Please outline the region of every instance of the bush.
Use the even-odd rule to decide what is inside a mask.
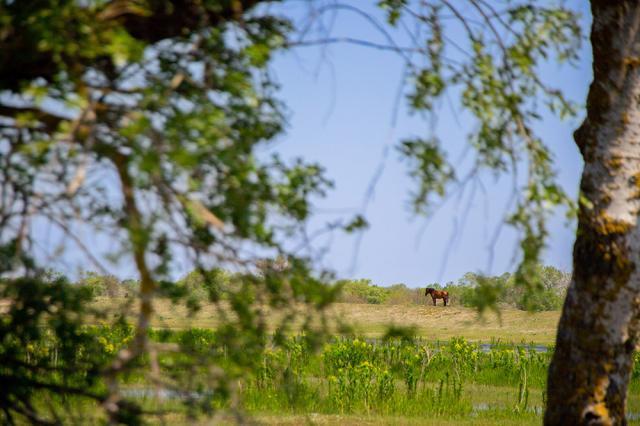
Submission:
[[[341,280],[336,283],[341,289],[341,294],[339,299],[341,302],[354,303],[383,304],[389,297],[389,289],[371,284],[371,281],[367,279],[362,279],[358,280]]]
[[[78,282],[78,284],[87,288],[90,290],[93,297],[126,297],[137,290],[137,282],[133,280],[120,281],[115,275],[102,275],[92,272],[87,272]]]
[[[214,301],[220,300],[229,290],[234,278],[230,273],[222,269],[215,268],[205,272],[194,270],[178,281],[176,285],[184,288],[185,292],[199,301],[209,300]]]
[[[415,304],[419,304],[423,303],[424,295],[420,289],[412,289],[403,284],[395,284],[388,288],[388,296],[386,302],[388,304],[396,305]]]
[[[424,287],[418,288],[410,288],[401,283],[393,285],[389,287],[383,287],[372,284],[370,279],[361,279],[359,280],[342,280],[337,282],[336,285],[341,287],[339,301],[345,303],[387,304],[394,305],[402,305],[411,304],[420,305],[425,304]]]
[[[551,266],[538,265],[539,287],[527,294],[526,289],[516,281],[515,275],[505,273],[499,276],[485,276],[473,273],[467,273],[458,281],[458,285],[446,288],[451,292],[456,292],[460,298],[460,304],[469,307],[483,307],[505,305],[524,310],[544,311],[561,309],[570,279],[570,273],[565,272]]]

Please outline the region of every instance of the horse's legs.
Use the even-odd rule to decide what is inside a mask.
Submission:
[[[436,298],[434,297],[432,297],[433,305],[436,306]]]
[[[448,297],[444,297],[446,298],[443,298],[444,302],[444,306],[447,306],[448,301]]]

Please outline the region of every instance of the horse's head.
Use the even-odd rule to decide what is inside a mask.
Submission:
[[[436,290],[433,288],[426,288],[425,295],[426,296],[430,294]]]

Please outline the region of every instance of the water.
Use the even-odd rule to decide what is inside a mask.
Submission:
[[[131,388],[123,389],[121,393],[125,397],[145,399],[150,398],[156,398],[164,400],[189,399],[195,400],[202,399],[205,395],[201,394],[203,393],[180,391],[169,389],[163,389],[165,388],[158,389],[150,387],[143,387],[141,388]]]
[[[480,343],[478,345],[481,351],[486,353],[491,351],[494,348],[498,348],[513,349],[521,347],[528,351],[543,353],[547,353],[549,350],[548,346],[539,344],[515,344],[489,343]],[[425,341],[421,341],[421,339],[416,339],[416,344],[425,343],[434,348],[437,353],[440,346],[449,344],[445,341],[439,342]],[[383,343],[383,339],[377,338],[366,338],[363,340],[370,344],[376,345]]]
[[[473,408],[473,412],[476,413],[484,411],[488,411],[492,409],[504,410],[506,408],[503,406],[492,406],[487,403],[477,403],[479,404],[474,404]],[[527,412],[533,413],[539,416],[543,416],[543,408],[539,406],[534,406],[526,409]]]
[[[528,351],[532,351],[542,353],[548,352],[548,347],[544,345],[515,345],[513,346],[508,346],[509,349],[520,347],[524,348]],[[486,353],[491,351],[495,347],[501,347],[505,345],[499,345],[488,343],[483,343],[479,345],[481,350]]]

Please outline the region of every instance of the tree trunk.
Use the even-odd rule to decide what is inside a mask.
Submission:
[[[577,236],[574,248],[573,276],[560,320],[554,356],[549,371],[545,425],[613,425],[626,424],[625,414],[627,389],[638,335],[640,304],[640,231],[638,224],[640,199],[640,1],[593,0],[591,4],[593,19],[591,34],[594,79],[591,85],[587,102],[587,117],[574,136],[585,162],[581,183],[581,196]]]
[[[123,198],[123,207],[128,220],[127,227],[134,260],[140,276],[140,311],[134,337],[125,349],[121,349],[110,366],[104,372],[109,394],[102,404],[106,411],[109,418],[109,424],[120,424],[120,413],[122,401],[118,386],[117,375],[127,368],[130,362],[147,351],[148,341],[148,332],[153,311],[152,301],[156,286],[146,260],[147,244],[142,214],[138,208],[135,196],[133,180],[128,170],[129,160],[122,154],[115,151],[109,154],[119,176]]]

